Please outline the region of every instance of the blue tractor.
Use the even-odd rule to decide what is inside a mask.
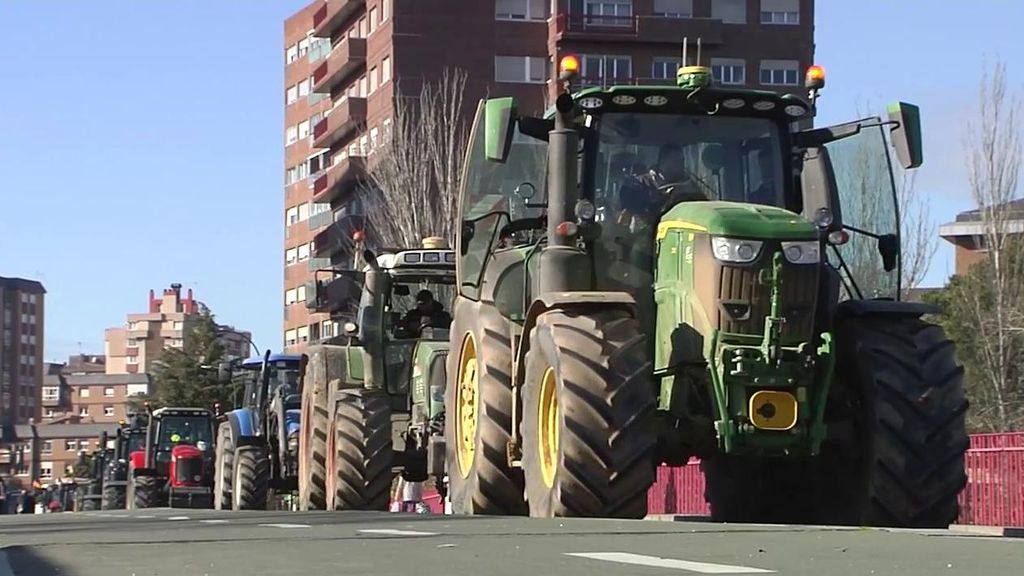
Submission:
[[[297,490],[301,398],[298,386],[301,355],[272,354],[268,350],[263,357],[255,357],[219,366],[219,378],[223,383],[232,382],[245,394],[236,408],[223,416],[217,434],[214,489],[214,507],[219,510],[266,510],[272,494],[289,493]]]

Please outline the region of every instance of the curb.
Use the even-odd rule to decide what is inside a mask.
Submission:
[[[993,526],[971,525],[960,525],[954,524],[949,526],[949,531],[967,534],[1012,538],[1024,538],[1024,527],[1009,527]]]
[[[710,516],[702,515],[667,514],[648,514],[643,520],[656,521],[681,522],[711,522]]]

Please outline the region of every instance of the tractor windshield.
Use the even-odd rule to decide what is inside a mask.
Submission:
[[[297,362],[276,361],[278,362],[271,362],[268,368],[268,397],[273,396],[277,389],[283,385],[293,390],[296,394],[298,389],[299,368]]]
[[[390,319],[389,325],[392,339],[413,339],[418,337],[422,327],[429,327],[438,330],[448,330],[451,319],[450,315],[454,296],[454,278],[449,275],[419,275],[397,274],[393,276],[391,297],[385,311]]]
[[[136,451],[145,450],[146,442],[146,434],[145,429],[137,429],[129,433],[127,441],[128,443],[128,452],[129,454]]]
[[[200,442],[204,442],[207,448],[212,447],[212,432],[209,419],[204,417],[190,416],[163,416],[160,428],[160,434],[157,440],[157,448],[161,451],[169,451],[175,446],[181,444],[196,445]]]

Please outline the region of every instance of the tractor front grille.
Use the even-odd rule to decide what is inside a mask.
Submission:
[[[720,266],[718,304],[715,311],[719,328],[725,332],[763,335],[765,318],[771,313],[771,285],[760,282],[760,276],[770,278],[770,259],[763,256],[753,266]],[[783,325],[783,337],[809,338],[813,329],[813,315],[818,287],[818,267],[811,265],[794,265],[787,262],[783,264],[780,312],[786,321]],[[745,306],[750,306],[745,315],[730,314],[730,302],[740,305],[735,310],[746,310]]]
[[[177,459],[175,463],[175,480],[178,485],[197,485],[201,483],[203,479],[203,458],[187,458],[185,459]]]

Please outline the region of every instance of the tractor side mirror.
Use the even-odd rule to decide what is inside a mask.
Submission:
[[[485,152],[487,160],[504,164],[510,151],[517,112],[516,102],[513,96],[486,100],[484,107],[484,119]]]
[[[912,169],[921,166],[923,162],[923,143],[919,107],[910,103],[898,102],[888,106],[888,119],[895,124],[890,131],[890,137],[898,159],[905,169]]]
[[[223,384],[229,383],[231,379],[231,368],[229,363],[225,362],[221,362],[218,366],[217,371],[217,379],[218,383]]]
[[[890,272],[896,269],[900,250],[898,238],[895,234],[885,234],[878,237],[878,250],[882,258],[884,271]]]
[[[835,173],[827,148],[822,145],[805,149],[801,174],[802,203],[803,215],[810,220],[817,222],[819,213],[825,208],[831,216],[831,222],[825,226],[827,232],[834,232],[842,229],[842,221],[841,206]]]
[[[323,290],[321,282],[315,280],[310,282],[305,283],[306,294],[312,297],[308,296],[305,303],[307,309],[312,310],[316,310],[320,308],[324,305],[323,301],[324,297]]]

